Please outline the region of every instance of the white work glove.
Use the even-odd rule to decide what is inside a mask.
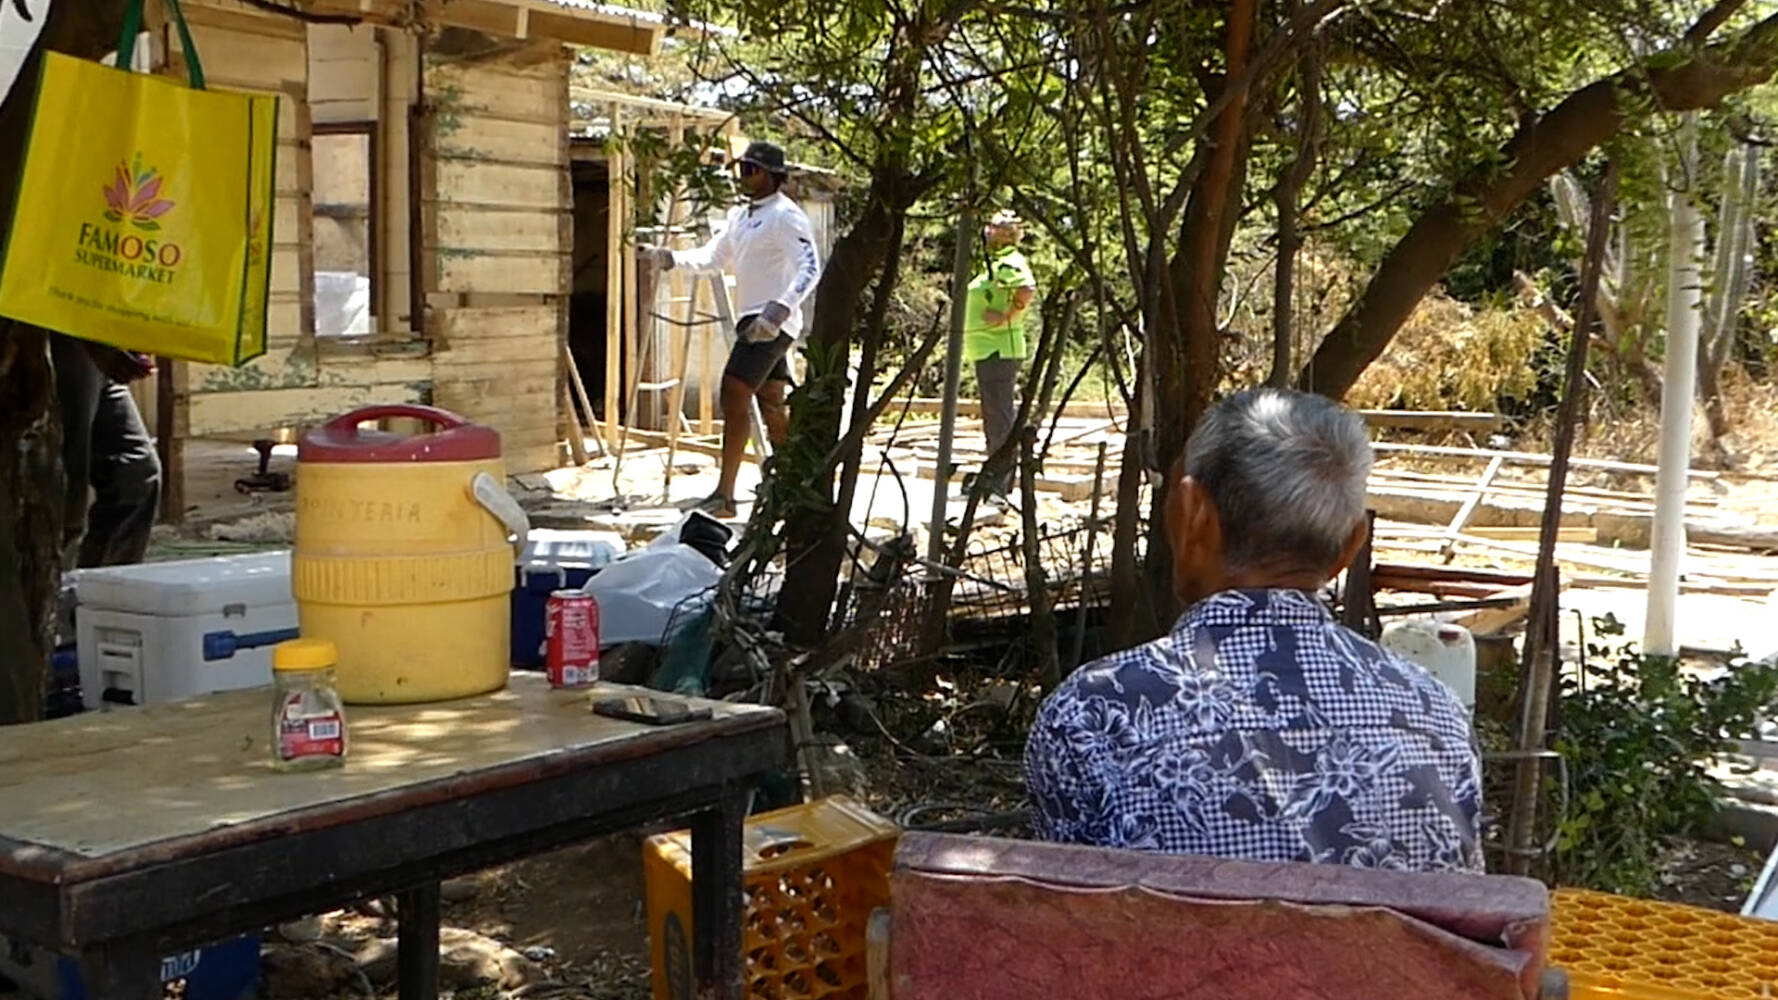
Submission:
[[[780,333],[783,323],[789,318],[790,308],[781,303],[774,301],[766,304],[747,327],[746,338],[754,342],[775,340]]]
[[[643,244],[639,244],[636,248],[636,255],[639,262],[645,266],[651,266],[660,270],[669,270],[676,266],[671,249]]]

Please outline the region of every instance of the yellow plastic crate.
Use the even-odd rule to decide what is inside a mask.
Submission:
[[[1553,893],[1551,964],[1569,973],[1573,1000],[1778,1000],[1778,923],[1670,903],[1633,899],[1591,891],[1564,889]]]
[[[899,828],[846,797],[834,797],[753,817],[746,825],[743,851],[744,907],[743,947],[747,995],[752,1000],[867,1000],[866,931],[870,912],[889,903],[889,875]],[[653,958],[653,993],[656,1000],[692,1000],[692,874],[689,830],[651,837],[644,845],[647,911]]]

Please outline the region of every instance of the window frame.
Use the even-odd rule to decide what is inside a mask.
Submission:
[[[380,164],[381,124],[375,119],[312,124],[312,138],[327,136],[361,136],[365,139],[367,179],[367,262],[370,284],[370,313],[373,329],[370,337],[381,338],[393,332],[384,329],[381,296],[384,285],[381,215],[383,208],[381,197]],[[316,215],[311,183],[310,216]],[[311,165],[315,158],[311,149]]]

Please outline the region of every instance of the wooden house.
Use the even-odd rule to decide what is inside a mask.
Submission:
[[[581,0],[298,0],[301,19],[240,0],[183,0],[194,43],[214,87],[276,92],[281,99],[268,354],[240,368],[179,363],[164,368],[160,383],[143,401],[168,463],[169,513],[180,512],[181,444],[193,438],[264,438],[370,403],[424,402],[450,409],[502,432],[508,469],[517,474],[559,465],[562,374],[574,240],[574,196],[570,157],[570,44],[652,55],[668,29],[659,17]],[[178,34],[151,16],[151,45],[161,72],[185,74]]]

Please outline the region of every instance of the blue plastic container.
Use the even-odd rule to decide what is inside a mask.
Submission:
[[[535,529],[529,533],[526,547],[515,568],[515,581],[511,599],[511,666],[523,669],[541,669],[545,662],[545,624],[547,600],[552,591],[564,589],[578,589],[623,550],[623,540],[613,533],[596,531]]]
[[[549,594],[556,590],[580,588],[591,578],[594,570],[584,567],[519,566],[516,570],[516,578],[511,603],[511,666],[524,669],[540,669],[545,665],[546,609]]]
[[[186,1000],[239,1000],[256,990],[259,984],[260,936],[248,935],[230,941],[163,958],[160,973],[161,981],[165,986],[183,982],[183,991],[178,994]],[[77,967],[69,959],[59,959],[57,978],[60,1000],[86,1000],[87,994]]]

